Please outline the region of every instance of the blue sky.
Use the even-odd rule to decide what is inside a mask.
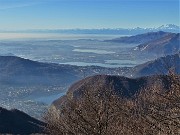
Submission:
[[[121,28],[144,27],[157,27],[164,24],[171,24],[180,25],[179,14],[179,0],[0,0],[0,29],[6,30],[37,29],[60,29],[83,28]]]

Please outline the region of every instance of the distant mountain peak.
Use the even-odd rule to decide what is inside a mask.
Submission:
[[[172,24],[165,24],[167,25],[162,25],[156,29],[180,29],[180,27],[176,25]]]

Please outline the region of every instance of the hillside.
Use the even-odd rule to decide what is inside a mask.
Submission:
[[[16,108],[22,110],[27,113],[34,117],[39,118],[40,114],[43,113],[44,108],[47,104],[51,104],[52,101],[57,98],[59,93],[64,93],[68,89],[70,85],[79,80],[89,76],[96,75],[118,75],[130,77],[139,77],[148,75],[157,74],[155,70],[158,64],[158,62],[154,65],[153,63],[151,67],[149,64],[154,62],[150,62],[134,67],[136,68],[105,68],[92,66],[88,67],[82,67],[66,65],[61,65],[49,63],[42,63],[21,58],[13,56],[2,56],[0,59],[0,103],[4,108],[8,107],[9,108]],[[177,57],[176,68],[179,72],[178,67],[179,57]],[[123,90],[126,96],[130,96],[134,93],[127,93]],[[175,65],[174,61],[170,62]],[[38,109],[38,112],[34,111]],[[153,70],[148,69],[149,67]]]
[[[42,122],[31,117],[23,112],[20,111],[15,109],[11,110],[7,110],[3,108],[0,107],[0,134],[28,134],[37,133],[41,133],[43,132],[43,128],[45,125],[46,124]]]
[[[180,74],[180,53],[172,55],[168,55],[164,57],[159,58],[155,60],[144,63],[140,65],[136,66],[133,68],[132,69],[130,77],[131,76],[135,77],[146,76],[158,74],[167,74],[170,69],[174,70],[175,73]]]
[[[157,135],[162,134],[162,135],[179,134],[180,114],[179,102],[180,96],[179,89],[180,91],[180,84],[179,82],[180,76],[172,74],[167,75],[143,77],[135,79],[131,79],[123,77],[117,76],[109,76],[105,75],[97,76],[93,76],[80,81],[71,86],[71,87],[65,96],[55,101],[54,102],[52,108],[48,112],[45,120],[50,126],[46,127],[47,131],[55,134],[60,132],[64,133],[68,133],[91,134],[96,135],[101,132],[104,135],[119,135],[120,133],[129,135],[132,134],[142,135],[147,134]],[[63,128],[68,126],[68,130]],[[54,113],[58,115],[53,116]]]
[[[169,35],[172,35],[172,33],[171,33],[160,31],[156,32],[150,32],[143,34],[141,34],[133,36],[122,37],[110,40],[108,40],[106,41],[113,42],[121,43],[134,44],[141,44],[146,43],[151,41],[156,40]]]
[[[146,43],[139,45],[133,49],[135,50],[133,51],[140,53],[140,55],[147,55],[154,54],[158,56],[173,54],[177,53],[180,49],[180,36],[179,32],[178,34],[173,33],[175,34],[169,34],[160,38],[156,40],[150,41]]]
[[[45,85],[49,85],[63,83],[70,83],[78,79],[77,73],[76,72],[72,66],[64,65],[53,64],[43,63],[38,62],[13,56],[0,56],[0,82],[8,84],[14,84],[37,85],[41,85],[39,84]]]
[[[70,84],[85,77],[86,76],[98,74],[115,74],[119,73],[120,74],[124,74],[124,72],[129,69],[128,68],[114,69],[95,66],[90,66],[82,67],[78,66],[66,65],[50,63],[44,63],[18,57],[14,56],[0,56],[0,82],[1,84],[22,85],[53,85],[66,84]]]
[[[157,82],[158,79],[162,84],[164,86],[164,90],[168,89],[169,86],[168,85],[169,77],[164,75],[156,76],[150,76],[138,78],[134,79],[120,76],[99,75],[95,76],[88,77],[82,80],[75,83],[70,87],[65,96],[61,97],[53,102],[53,106],[54,104],[57,108],[58,107],[65,102],[66,102],[67,98],[76,98],[80,96],[83,92],[85,90],[92,89],[96,90],[100,89],[104,89],[111,88],[107,90],[112,90],[117,94],[120,96],[122,96],[128,98],[133,98],[142,88],[146,87],[151,86]]]

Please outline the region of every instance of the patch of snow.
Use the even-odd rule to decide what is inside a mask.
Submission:
[[[138,49],[140,48],[136,47],[132,50],[140,50]]]
[[[149,46],[147,45],[140,50],[143,51]]]

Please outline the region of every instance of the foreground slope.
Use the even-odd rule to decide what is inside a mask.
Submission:
[[[126,98],[133,98],[142,88],[154,85],[157,81],[158,79],[160,83],[161,82],[164,87],[164,90],[168,89],[169,87],[168,85],[169,77],[165,75],[151,76],[143,77],[134,79],[120,76],[101,75],[98,75],[94,76],[88,77],[82,80],[77,82],[70,87],[66,95],[62,97],[61,97],[52,103],[57,107],[58,107],[65,102],[66,102],[67,98],[76,98],[80,96],[83,92],[84,90],[93,89],[105,89],[109,88],[109,90],[112,90],[117,94]]]
[[[7,110],[3,108],[0,107],[0,134],[28,134],[37,133],[41,133],[43,132],[43,128],[45,125],[46,124],[42,122],[33,118],[26,114],[20,111],[15,109],[11,110]]]
[[[179,101],[180,97],[180,76],[174,74],[170,74],[166,76],[152,76],[134,79],[127,78],[118,76],[95,76],[87,78],[81,81],[74,84],[69,90],[66,96],[54,102],[55,107],[52,107],[49,111],[46,116],[46,122],[50,124],[46,129],[51,133],[57,134],[57,133],[61,132],[65,134],[88,134],[95,135],[99,134],[106,135],[117,135],[121,134],[128,135],[134,134],[135,135],[173,135],[179,135],[180,115]],[[54,112],[58,115],[53,116]],[[129,96],[126,95],[127,92]]]

